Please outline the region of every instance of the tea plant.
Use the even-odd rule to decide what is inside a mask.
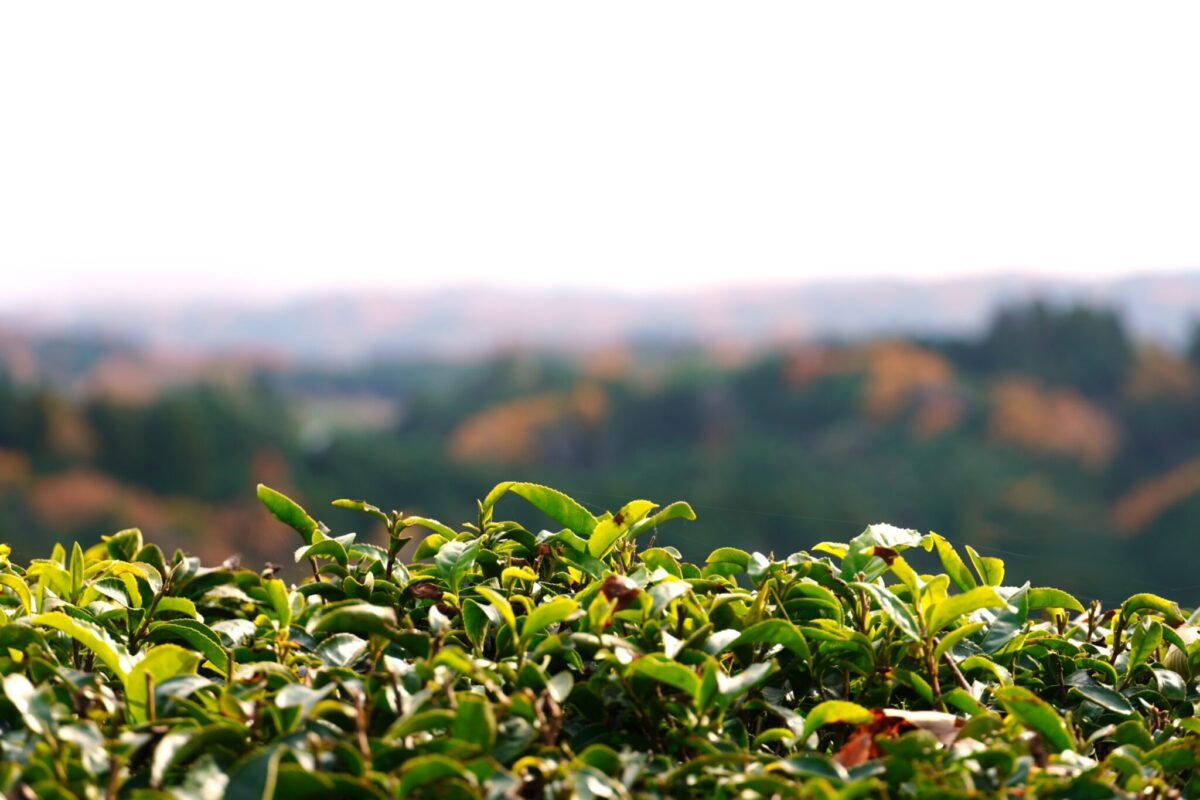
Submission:
[[[0,554],[0,787],[8,797],[82,798],[685,797],[1167,797],[1200,795],[1197,629],[1176,604],[1151,594],[1136,594],[1116,608],[1085,607],[1064,591],[1006,581],[1004,563],[965,547],[966,558],[939,536],[877,524],[845,543],[825,542],[782,558],[724,546],[696,565],[654,540],[664,522],[695,518],[688,504],[635,501],[599,517],[559,491],[530,483],[503,483],[479,502],[477,519],[456,528],[355,500],[336,501],[381,523],[390,534],[386,548],[336,534],[278,491],[259,487],[262,503],[301,536],[295,558],[314,574],[293,587],[267,569],[207,568],[178,551],[170,559],[136,530],[122,531],[87,549],[58,547],[23,570]],[[551,523],[539,532],[496,516],[512,495],[534,505]],[[399,558],[414,529],[425,534],[408,560]],[[926,575],[913,565],[935,557],[944,572]]]

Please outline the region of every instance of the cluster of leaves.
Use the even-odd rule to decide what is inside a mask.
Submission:
[[[269,569],[206,568],[178,551],[170,560],[136,530],[123,531],[86,550],[61,548],[21,570],[0,553],[0,788],[8,797],[343,798],[420,797],[1107,797],[1200,795],[1200,719],[1196,719],[1200,636],[1175,603],[1143,593],[1106,612],[1057,589],[1005,584],[1004,564],[966,548],[967,561],[943,537],[876,524],[845,544],[826,542],[782,559],[725,546],[697,565],[653,542],[659,524],[694,517],[690,506],[636,500],[598,517],[561,492],[530,483],[502,483],[478,504],[478,518],[458,529],[348,499],[334,504],[375,517],[391,534],[386,549],[335,534],[281,493],[260,486],[261,501],[304,540],[294,558],[313,567],[313,577],[291,587]],[[555,523],[540,533],[495,517],[496,504],[510,494],[525,499]],[[414,528],[425,534],[409,560],[398,558]],[[945,572],[925,575],[912,565],[936,560]]]

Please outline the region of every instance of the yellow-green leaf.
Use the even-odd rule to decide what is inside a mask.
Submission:
[[[285,495],[260,483],[257,488],[257,496],[263,504],[277,519],[291,527],[299,533],[306,544],[313,544],[313,534],[317,529],[317,524],[300,505]]]
[[[549,601],[536,606],[526,617],[520,636],[521,645],[528,645],[534,636],[550,625],[564,620],[573,614],[578,607],[577,601],[564,597],[557,597]]]
[[[599,521],[579,503],[565,494],[541,484],[509,481],[499,484],[490,492],[483,502],[484,512],[490,511],[498,500],[506,493],[515,494],[523,498],[544,513],[581,537],[589,537]]]
[[[994,694],[1009,713],[1023,724],[1039,732],[1050,746],[1056,751],[1073,750],[1075,746],[1071,734],[1062,718],[1054,708],[1027,689],[1017,686],[1008,686],[996,690]]]
[[[928,633],[934,634],[958,618],[982,608],[1001,608],[1007,605],[991,586],[981,586],[956,595],[948,596],[926,611]]]
[[[805,719],[804,727],[800,739],[805,740],[815,731],[824,725],[836,723],[865,724],[874,720],[874,715],[870,710],[852,702],[836,700],[821,702],[811,711]]]

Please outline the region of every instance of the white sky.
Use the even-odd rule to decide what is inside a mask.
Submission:
[[[0,17],[0,305],[41,297],[240,295],[260,297],[328,288],[408,287],[460,282],[649,289],[837,276],[935,277],[1011,269],[1078,276],[1200,267],[1200,3],[976,3],[437,2],[431,3],[155,2],[4,3]]]

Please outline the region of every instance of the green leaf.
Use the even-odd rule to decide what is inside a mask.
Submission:
[[[835,723],[866,724],[874,720],[874,714],[869,710],[853,702],[837,700],[830,700],[819,704],[811,710],[805,719],[804,728],[800,737],[801,741],[807,740],[810,735],[818,729],[826,725]]]
[[[946,539],[935,533],[931,533],[925,538],[936,547],[939,558],[945,570],[961,591],[968,591],[979,586],[965,563],[954,548]]]
[[[390,608],[363,602],[353,601],[346,604],[327,607],[309,622],[309,632],[328,632],[332,633],[343,632],[363,635],[378,634],[388,634],[390,628],[396,624],[395,612]]]
[[[919,622],[913,609],[886,587],[868,583],[855,582],[848,585],[853,588],[863,590],[872,596],[883,612],[904,634],[914,641],[921,641]]]
[[[317,690],[302,684],[288,684],[275,694],[275,705],[281,708],[300,707],[301,718],[308,717],[316,705],[334,691],[336,684],[329,683]]]
[[[1127,663],[1126,672],[1127,677],[1131,675],[1138,665],[1146,662],[1162,642],[1162,625],[1156,620],[1146,620],[1141,624],[1136,625],[1132,632],[1130,640],[1130,650]]]
[[[294,554],[294,561],[298,563],[308,558],[317,558],[324,557],[331,558],[339,564],[345,566],[349,558],[345,545],[336,538],[326,538],[309,545],[298,547]]]
[[[572,599],[560,596],[537,606],[526,616],[519,640],[523,646],[527,646],[535,635],[550,625],[563,621],[573,614],[578,607],[577,602]]]
[[[328,637],[317,646],[314,653],[328,665],[340,667],[350,667],[368,652],[369,645],[367,641],[350,633],[339,633]]]
[[[149,693],[155,686],[169,678],[179,675],[194,674],[200,661],[199,656],[183,648],[173,644],[162,644],[154,647],[144,653],[129,672],[124,681],[127,707],[134,722],[145,722],[148,718],[148,701]]]
[[[477,602],[471,599],[466,599],[462,604],[461,610],[465,632],[473,647],[480,647],[486,638],[488,624],[489,620],[487,614]]]
[[[986,713],[987,709],[968,692],[959,687],[956,687],[942,694],[943,700],[948,704],[956,708],[973,717]]]
[[[431,709],[413,714],[398,721],[388,731],[386,736],[390,739],[403,738],[412,734],[434,730],[448,729],[452,727],[456,718],[455,712],[448,709]]]
[[[653,515],[643,519],[634,526],[629,534],[631,538],[636,538],[645,532],[655,530],[658,525],[673,519],[681,519],[692,521],[696,520],[696,514],[688,502],[676,501],[661,509]]]
[[[719,685],[719,675],[724,674],[722,669],[714,658],[709,657],[705,659],[697,689],[693,696],[695,700],[696,707],[701,711],[705,711],[716,696]]]
[[[438,551],[449,539],[441,534],[437,533],[432,533],[420,540],[412,559],[414,562],[421,561],[435,555]]]
[[[33,624],[52,628],[67,634],[94,652],[104,665],[117,676],[125,677],[132,667],[132,659],[124,646],[114,640],[109,633],[90,623],[72,618],[61,612],[56,611],[34,616],[32,620]]]
[[[667,659],[663,654],[651,654],[635,660],[630,667],[629,675],[642,675],[656,681],[673,687],[694,698],[698,695],[701,685],[700,679],[692,669],[677,662]]]
[[[265,582],[266,591],[281,629],[286,629],[291,625],[292,613],[287,585],[280,579],[270,579]]]
[[[1089,669],[1101,674],[1103,680],[1115,686],[1120,679],[1116,670],[1109,662],[1095,658],[1085,658],[1076,659],[1076,666],[1079,668]]]
[[[198,618],[199,614],[193,601],[184,597],[161,597],[155,610],[155,616],[165,612],[170,612],[183,614],[194,619]]]
[[[71,583],[71,589],[70,598],[71,602],[78,602],[84,587],[84,556],[78,541],[73,543],[72,552],[70,563]]]
[[[1200,737],[1194,736],[1170,739],[1145,753],[1145,761],[1158,764],[1166,773],[1173,773],[1194,769],[1200,765]]]
[[[627,534],[632,526],[643,519],[657,504],[644,500],[635,500],[625,505],[615,517],[599,521],[587,540],[587,548],[590,555],[595,558],[603,558],[623,536]]]
[[[332,797],[349,800],[378,800],[379,795],[366,790],[361,782],[337,773],[330,775],[312,771],[308,768],[296,763],[281,763],[277,775],[275,797],[281,800],[328,800]]]
[[[964,659],[960,663],[961,671],[968,672],[977,669],[982,669],[988,672],[1003,686],[1011,685],[1013,681],[1011,674],[1006,668],[986,656],[975,655]]]
[[[920,596],[922,589],[922,583],[915,571],[902,556],[898,555],[890,556],[890,563],[888,567],[901,581],[903,585],[909,589],[911,596],[916,597]]]
[[[672,601],[687,594],[691,590],[691,585],[685,581],[669,579],[660,582],[652,587],[648,592],[651,599],[651,615],[657,615],[663,612]]]
[[[1076,694],[1093,703],[1105,709],[1123,716],[1130,716],[1136,713],[1125,697],[1113,689],[1095,684],[1071,686],[1071,693]]]
[[[1175,703],[1181,702],[1186,698],[1188,690],[1187,685],[1182,677],[1176,673],[1168,669],[1153,668],[1152,671],[1158,692],[1170,702]]]
[[[54,730],[55,726],[51,705],[46,695],[42,694],[23,674],[15,673],[4,677],[2,682],[5,694],[21,716],[27,728],[36,734],[43,735],[51,734]]]
[[[727,706],[743,694],[766,679],[776,670],[774,662],[755,662],[737,675],[727,676],[721,671],[717,671],[718,685],[718,693],[721,706]]]
[[[605,563],[585,552],[581,552],[568,548],[563,548],[557,555],[559,561],[574,567],[594,579],[600,578],[607,570]]]
[[[1077,598],[1066,592],[1058,589],[1045,587],[1033,587],[1028,590],[1028,606],[1029,610],[1049,608],[1064,609],[1077,612],[1083,612],[1084,608]]]
[[[136,554],[144,547],[142,532],[136,528],[128,528],[111,535],[101,537],[111,558],[126,561],[134,561]]]
[[[799,629],[790,621],[782,619],[767,619],[748,627],[722,649],[725,650],[733,649],[747,644],[766,643],[782,646],[806,662],[811,662],[812,656],[807,643]]]
[[[501,584],[508,586],[515,581],[519,580],[528,582],[532,582],[538,580],[538,574],[526,566],[512,566],[504,568],[501,574]]]
[[[447,541],[455,539],[458,534],[451,528],[436,520],[419,516],[411,516],[406,518],[400,523],[404,527],[421,527],[431,531],[436,534],[440,535]]]
[[[457,595],[461,580],[474,564],[482,545],[482,539],[475,539],[469,543],[455,540],[446,542],[438,551],[434,558],[435,565],[453,593]]]
[[[957,595],[951,595],[940,601],[926,611],[928,634],[935,634],[955,620],[982,608],[1002,608],[1008,606],[991,586],[980,586]]]
[[[1028,619],[1028,583],[1008,597],[1008,607],[998,613],[995,619],[985,633],[981,648],[985,653],[992,654],[998,653],[1002,649],[1018,635]]]
[[[280,745],[253,752],[237,764],[230,775],[224,794],[224,800],[274,800],[280,763],[284,750]]]
[[[409,759],[405,764],[398,791],[400,797],[407,797],[413,790],[452,778],[460,779],[473,786],[476,782],[476,778],[456,761],[447,757],[436,754],[432,755],[424,755]]]
[[[1026,726],[1039,732],[1050,746],[1056,751],[1073,750],[1075,746],[1071,734],[1061,716],[1047,703],[1039,698],[1027,689],[1017,686],[1008,686],[995,690],[994,695],[1010,714]]]
[[[886,562],[871,552],[876,547],[884,547],[896,551],[919,545],[922,539],[921,535],[914,530],[900,528],[882,523],[868,526],[861,534],[850,540],[847,553],[842,562],[841,576],[844,580],[853,580],[862,571],[867,581],[873,580],[883,574],[887,567]]]
[[[489,753],[495,744],[497,732],[497,726],[491,703],[485,696],[468,692],[460,692],[456,695],[457,707],[454,723],[451,732],[453,738],[476,745],[484,753]]]
[[[520,482],[505,482],[497,485],[484,500],[482,506],[485,513],[490,512],[498,500],[506,493],[513,493],[525,499],[539,510],[583,538],[589,537],[599,521],[580,504],[565,494],[540,484]]]
[[[1184,620],[1177,604],[1157,595],[1149,593],[1139,593],[1128,598],[1121,606],[1121,613],[1127,619],[1136,612],[1143,611],[1153,611],[1162,615],[1167,623],[1174,625],[1181,624]]]
[[[228,654],[217,633],[204,624],[194,620],[172,620],[152,623],[146,638],[153,642],[162,642],[166,640],[177,640],[185,642],[191,647],[198,651],[222,673],[228,673]]]
[[[136,608],[140,606],[130,595],[128,582],[119,578],[111,577],[94,581],[89,585],[79,603],[83,608],[102,597],[112,601],[125,608]],[[122,576],[132,582],[131,576]]]
[[[730,563],[736,565],[741,571],[745,571],[748,567],[751,557],[749,553],[743,550],[732,547],[720,547],[710,553],[706,560],[706,564],[725,563]]]
[[[260,483],[257,488],[257,496],[263,504],[278,520],[291,527],[299,533],[306,544],[312,544],[314,532],[318,529],[316,522],[296,503],[285,495]]]
[[[36,577],[40,586],[44,584],[59,597],[69,601],[71,594],[71,577],[69,572],[57,561],[45,559],[36,559],[31,562],[26,574],[27,579]],[[39,598],[42,593],[39,587]]]
[[[363,500],[345,499],[339,499],[332,502],[332,506],[356,511],[370,515],[386,525],[390,522],[388,515],[379,508]]]
[[[982,582],[987,585],[998,586],[1003,583],[1005,568],[1003,561],[999,558],[985,557],[980,556],[969,544],[965,549]]]
[[[517,624],[515,615],[512,607],[509,601],[502,595],[494,590],[482,585],[477,585],[473,587],[473,590],[485,599],[498,611],[502,618],[509,626],[515,637],[517,630]]]
[[[944,654],[948,652],[955,644],[979,631],[984,627],[985,623],[981,622],[975,622],[954,629],[941,638],[934,651],[934,657],[935,663],[940,662]]]
[[[9,588],[18,598],[25,613],[28,614],[33,614],[33,605],[32,596],[28,587],[25,582],[15,575],[10,573],[0,573],[0,584]]]

